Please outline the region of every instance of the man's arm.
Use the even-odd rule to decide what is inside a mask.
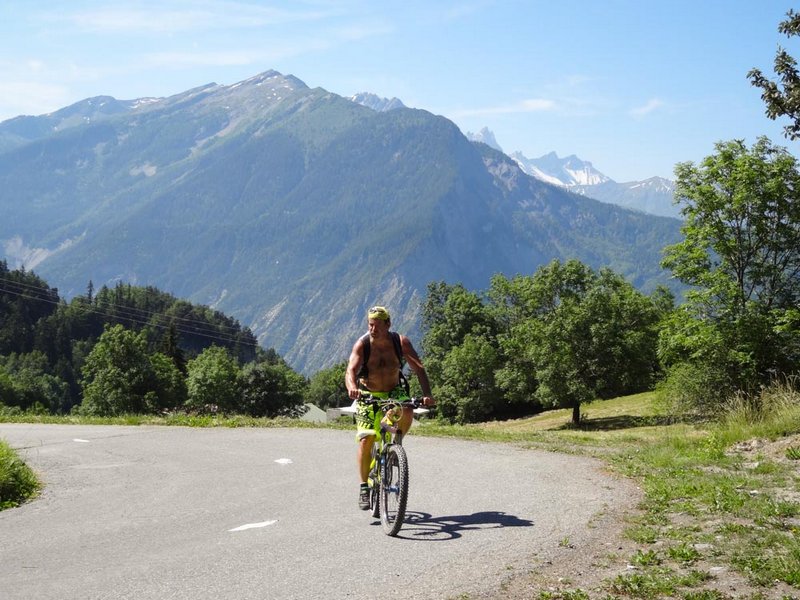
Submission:
[[[350,355],[345,377],[345,382],[349,397],[354,400],[359,398],[359,391],[357,381],[358,374],[363,360],[363,344],[360,338],[354,345]]]
[[[401,343],[404,357],[416,375],[420,384],[423,394],[423,400],[426,405],[430,405],[434,404],[429,381],[426,371],[423,364],[411,342],[407,337],[401,335]]]

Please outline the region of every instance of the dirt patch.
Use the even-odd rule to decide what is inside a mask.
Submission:
[[[627,597],[614,591],[612,585],[615,580],[645,573],[645,569],[632,563],[637,551],[643,552],[663,550],[667,543],[661,539],[650,545],[641,545],[623,536],[626,525],[637,512],[631,511],[618,513],[610,511],[593,524],[591,532],[579,545],[556,548],[546,556],[535,557],[528,572],[511,575],[506,583],[495,594],[468,597],[492,600],[536,600],[541,599],[564,600],[577,598],[600,599]],[[713,590],[718,600],[751,600],[755,598],[796,600],[800,599],[797,590],[778,582],[769,589],[754,586],[743,576],[722,563],[703,559],[686,568],[707,573],[711,577],[703,584],[690,590],[696,594],[706,590]],[[714,544],[697,544],[697,550],[704,556],[714,556]],[[681,521],[698,525],[683,515]],[[575,593],[581,589],[586,595],[581,597]]]
[[[677,513],[668,514],[669,524],[660,529],[665,538],[648,545],[635,542],[625,537],[625,529],[644,515],[638,508],[617,509],[610,507],[587,525],[587,534],[578,544],[561,545],[545,554],[533,557],[528,571],[511,573],[508,579],[497,593],[477,597],[495,600],[506,599],[542,599],[561,600],[581,598],[602,599],[623,596],[612,589],[612,582],[645,571],[634,563],[637,554],[653,551],[663,556],[668,548],[676,543],[675,539],[666,537],[670,531],[677,529],[695,530],[709,534],[715,542],[693,545],[701,558],[687,566],[674,563],[663,565],[678,572],[699,571],[708,574],[709,579],[699,586],[691,588],[694,593],[713,590],[713,597],[722,600],[768,598],[800,600],[798,590],[778,581],[768,588],[753,586],[745,576],[735,571],[719,557],[718,546],[726,543],[722,536],[713,536],[725,524],[735,523],[735,519],[723,519]],[[800,470],[800,461],[787,458],[787,449],[800,446],[800,434],[776,440],[751,440],[737,444],[729,451],[741,456],[744,468],[756,468],[761,461],[770,460]],[[800,502],[800,493],[796,488],[769,491],[786,501]],[[630,506],[636,506],[640,500],[635,500]],[[575,594],[580,589],[585,595]]]
[[[800,460],[793,460],[786,455],[790,448],[796,448],[800,449],[800,434],[789,436],[774,441],[758,438],[741,442],[733,446],[729,452],[741,455],[745,460],[754,461],[760,456],[764,457],[781,464],[790,464],[796,468],[800,468]]]
[[[587,527],[587,535],[579,542],[558,546],[546,554],[533,557],[527,573],[512,574],[496,594],[485,596],[494,600],[507,599],[535,599],[546,593],[558,598],[561,594],[580,589],[588,593],[591,598],[602,598],[607,596],[606,581],[614,579],[617,575],[630,572],[629,558],[635,554],[638,545],[623,536],[625,524],[632,512],[609,508],[601,514],[598,514]]]

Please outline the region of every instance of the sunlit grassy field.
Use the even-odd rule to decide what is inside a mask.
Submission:
[[[633,446],[640,446],[669,436],[700,438],[708,434],[707,429],[701,425],[690,425],[665,417],[659,409],[655,393],[651,392],[621,398],[594,402],[582,408],[581,426],[576,428],[571,424],[572,409],[551,410],[529,418],[507,421],[497,421],[459,426],[442,425],[435,422],[421,424],[415,433],[423,435],[435,435],[495,441],[517,442],[536,447],[570,453],[577,453],[604,456],[610,451],[617,452]]]

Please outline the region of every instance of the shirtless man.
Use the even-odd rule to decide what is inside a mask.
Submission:
[[[391,321],[388,311],[382,305],[369,308],[368,315],[369,333],[356,341],[351,352],[345,376],[345,382],[350,399],[359,400],[361,392],[369,393],[377,397],[408,399],[408,394],[401,380],[402,364],[401,360],[407,362],[418,378],[423,394],[423,402],[427,407],[434,404],[426,371],[410,340],[406,337],[390,331]],[[359,402],[356,414],[357,434],[357,461],[361,483],[359,493],[359,508],[366,511],[369,507],[369,490],[367,482],[371,457],[371,449],[375,439],[374,422],[375,416],[373,403]],[[413,419],[413,409],[407,405],[397,425],[404,434],[410,429]],[[364,360],[369,345],[368,360]]]

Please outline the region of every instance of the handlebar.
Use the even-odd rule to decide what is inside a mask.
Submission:
[[[362,392],[360,395],[360,400],[367,402],[374,402],[378,404],[383,408],[394,406],[412,406],[414,414],[426,414],[430,412],[430,408],[426,407],[422,398],[413,397],[407,400],[399,401],[401,400],[390,398],[378,398],[367,392]]]

